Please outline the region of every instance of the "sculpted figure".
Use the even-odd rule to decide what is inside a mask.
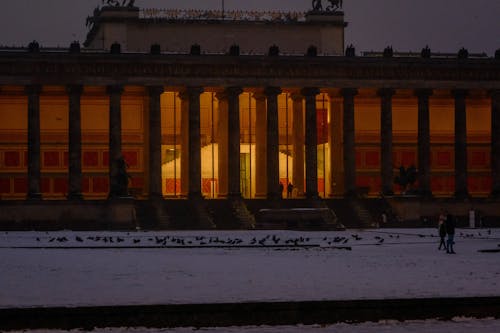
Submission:
[[[323,9],[322,5],[322,1],[320,0],[313,0],[312,3],[313,11],[322,11]]]
[[[103,5],[104,4],[107,4],[108,6],[123,7],[133,7],[135,3],[135,0],[122,0],[121,4],[120,1],[121,0],[102,0]]]
[[[334,12],[339,9],[342,8],[343,4],[343,0],[328,0],[329,4],[324,10],[324,11],[329,12]],[[322,1],[320,0],[313,0],[312,3],[313,11],[319,11],[319,12],[323,11]]]
[[[330,4],[327,8],[327,11],[335,11],[341,8],[342,8],[343,2],[343,0],[329,0]]]

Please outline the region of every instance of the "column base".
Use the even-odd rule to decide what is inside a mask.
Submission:
[[[193,193],[188,193],[187,198],[191,200],[192,199],[204,199],[204,197],[201,192],[191,192]]]
[[[42,194],[40,193],[28,193],[27,198],[27,200],[31,200],[35,201],[38,200],[42,200]]]
[[[461,191],[456,191],[454,194],[455,199],[463,200],[468,199],[470,199],[470,195],[467,190],[463,190]]]
[[[69,193],[67,196],[67,200],[72,201],[82,201],[84,199],[82,193]]]
[[[390,197],[394,196],[394,191],[392,190],[384,190],[386,191],[382,191],[381,195],[384,197],[388,196],[392,196]]]

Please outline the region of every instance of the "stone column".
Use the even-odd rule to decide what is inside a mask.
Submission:
[[[267,164],[267,198],[271,200],[281,198],[282,194],[279,190],[279,138],[278,115],[278,95],[281,94],[281,89],[277,87],[268,87],[263,91],[267,98],[267,152],[266,156]]]
[[[318,182],[317,159],[317,120],[316,101],[316,97],[320,92],[318,88],[305,88],[301,90],[301,94],[305,97],[306,104],[305,127],[305,145],[306,167],[306,198],[318,198]]]
[[[383,195],[393,195],[393,161],[392,157],[393,149],[393,136],[392,113],[392,98],[395,93],[395,89],[381,89],[377,91],[381,99],[381,129],[380,133],[381,137],[380,145],[381,157],[381,172],[382,188],[381,190]]]
[[[158,199],[163,197],[162,185],[162,169],[161,132],[161,95],[164,91],[164,86],[148,86],[149,100],[149,199]]]
[[[433,93],[432,89],[417,89],[414,94],[418,97],[418,177],[419,191],[423,196],[428,197],[432,196],[431,185],[430,142],[430,122],[429,99]]]
[[[186,90],[189,102],[189,151],[189,183],[188,198],[202,198],[201,183],[201,144],[200,121],[200,96],[203,91],[203,87],[188,87]]]
[[[351,88],[346,88],[341,90],[341,94],[343,97],[343,150],[344,172],[344,185],[345,195],[347,197],[356,195],[356,172],[355,149],[355,134],[354,111],[354,98],[358,93],[357,89]]]
[[[467,90],[453,90],[452,92],[455,102],[455,198],[462,199],[469,197],[467,179],[467,133],[466,110],[466,102]]]
[[[266,157],[267,148],[266,150],[267,142],[267,120],[266,97],[263,93],[254,93],[253,97],[256,101],[256,114],[255,135],[255,154],[256,168],[255,173],[256,183],[255,194],[256,198],[267,198],[267,164]]]
[[[218,188],[219,190],[218,195],[220,198],[227,197],[228,193],[228,170],[229,158],[230,156],[228,152],[228,133],[229,127],[228,102],[227,93],[223,91],[217,93],[216,96],[218,100],[219,111],[218,136],[217,140],[218,144]]]
[[[114,198],[127,195],[127,192],[120,182],[119,176],[120,172],[120,162],[123,157],[122,155],[121,126],[121,98],[124,88],[120,85],[115,85],[113,86],[108,86],[107,90],[110,98],[109,113],[109,169],[110,189],[109,198]]]
[[[490,92],[491,98],[491,159],[492,181],[492,196],[497,198],[500,197],[500,90],[495,90]]]
[[[343,162],[342,157],[342,135],[343,113],[342,102],[337,94],[329,93],[330,105],[330,135],[329,139],[330,153],[330,169],[331,173],[330,192],[330,196],[342,196],[344,193],[344,175],[342,166]]]
[[[240,116],[239,97],[243,90],[239,87],[230,87],[225,90],[228,100],[228,195],[231,197],[241,197],[240,180]]]
[[[69,145],[68,149],[69,153],[69,174],[68,185],[69,189],[68,194],[68,200],[83,200],[82,191],[82,141],[81,118],[81,97],[83,90],[83,85],[67,85],[67,90],[69,97]]]
[[[41,144],[40,121],[40,95],[42,88],[40,85],[31,85],[25,87],[25,91],[28,97],[28,189],[27,198],[31,200],[39,200],[42,198],[41,189]]]
[[[291,96],[293,103],[293,126],[292,130],[293,146],[293,177],[292,182],[299,198],[303,196],[305,191],[304,186],[304,163],[305,155],[304,157],[305,138],[304,121],[303,100],[303,96],[300,94],[292,94]]]
[[[179,98],[181,99],[181,129],[180,131],[181,139],[181,197],[188,197],[189,187],[189,101],[188,94],[184,91],[179,94]]]

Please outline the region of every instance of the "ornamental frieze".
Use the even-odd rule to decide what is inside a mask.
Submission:
[[[0,74],[3,84],[11,77],[18,76],[27,77],[32,76],[43,82],[45,77],[49,81],[57,78],[62,81],[96,77],[114,79],[124,78],[138,80],[175,78],[235,79],[251,78],[253,80],[278,79],[299,80],[303,81],[321,79],[379,81],[383,80],[434,81],[497,81],[500,85],[500,66],[497,60],[491,59],[461,63],[451,59],[445,63],[441,60],[434,62],[415,60],[398,61],[393,59],[375,59],[359,58],[354,61],[345,61],[342,57],[318,58],[307,62],[299,57],[270,59],[266,57],[245,57],[237,61],[233,59],[226,62],[224,56],[191,58],[187,56],[170,56],[160,60],[148,61],[148,55],[108,59],[104,56],[82,55],[76,58],[59,54],[55,58],[43,53],[40,57],[23,57],[25,54],[18,54],[10,57],[0,53]]]

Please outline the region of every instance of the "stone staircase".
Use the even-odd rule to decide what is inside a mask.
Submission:
[[[238,224],[241,229],[251,229],[255,228],[256,223],[254,215],[250,212],[244,202],[241,198],[230,199],[233,214]]]
[[[369,228],[372,227],[378,227],[377,222],[373,219],[372,215],[368,209],[364,206],[361,200],[355,199],[351,199],[350,201],[349,199],[349,204],[361,227]]]

